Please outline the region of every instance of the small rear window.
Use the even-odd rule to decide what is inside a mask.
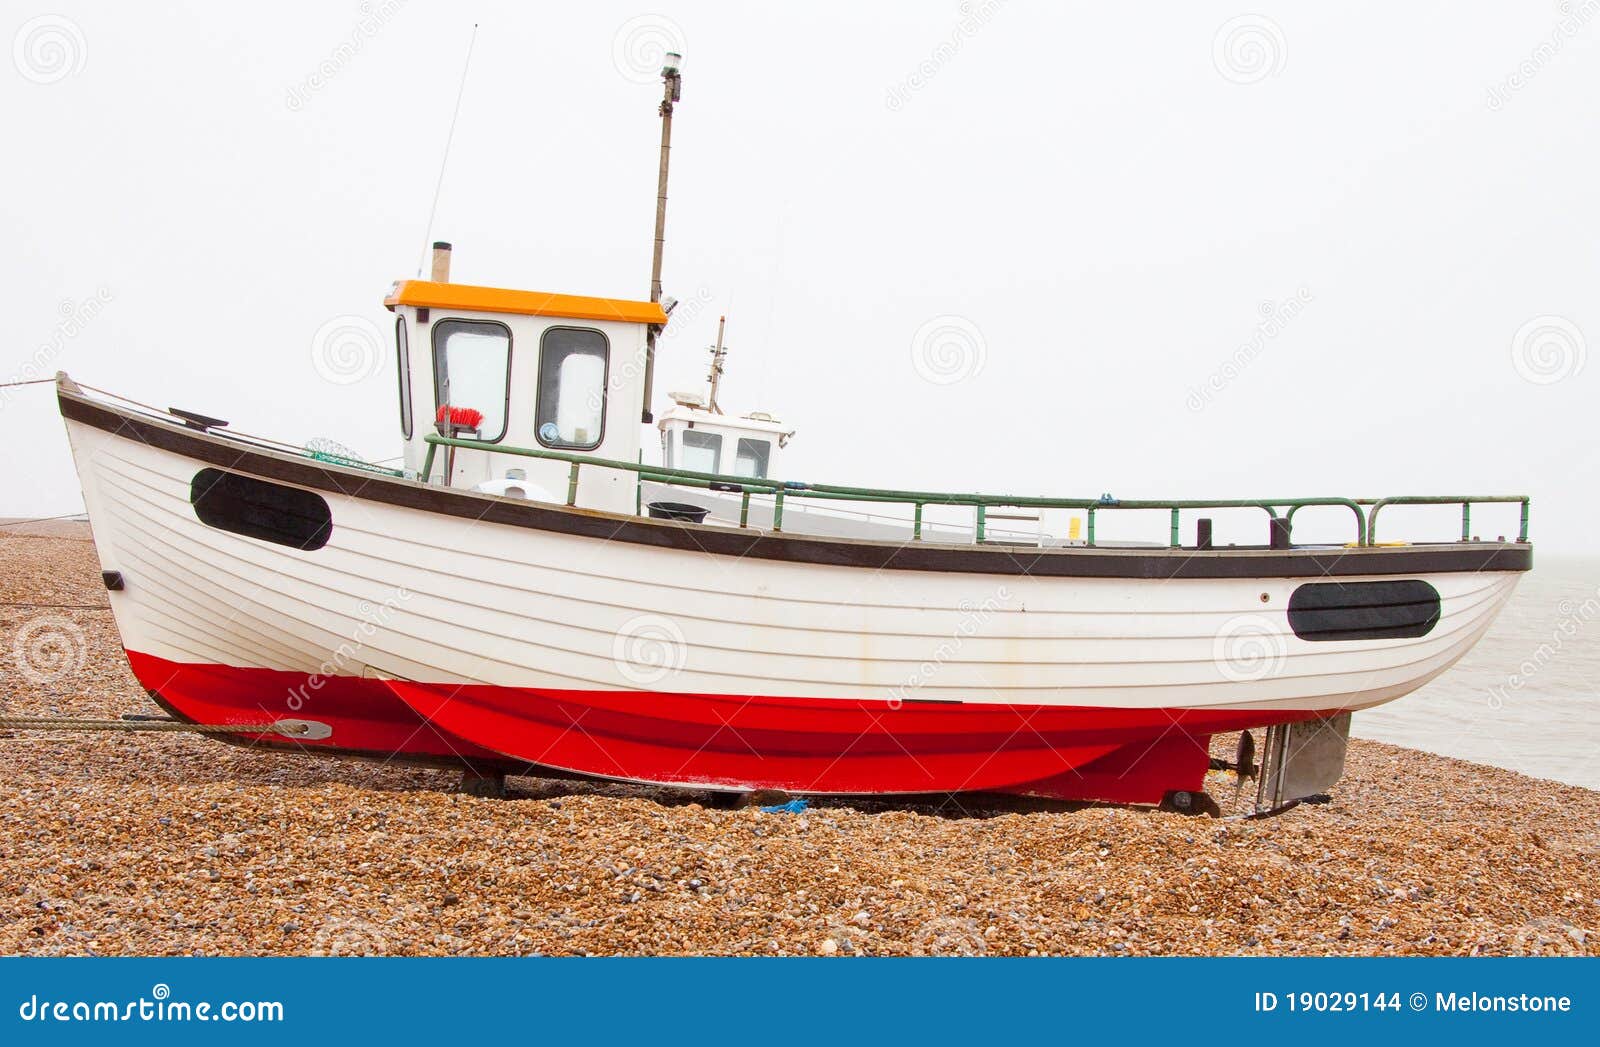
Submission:
[[[720,458],[722,443],[722,435],[699,430],[685,430],[682,434],[683,459],[681,469],[706,473],[718,473],[720,469]]]
[[[734,475],[743,477],[766,478],[768,473],[771,446],[769,441],[744,438],[740,438],[737,443],[734,471]]]
[[[327,543],[331,533],[331,511],[326,501],[315,493],[281,485],[238,474],[207,468],[196,473],[191,482],[190,499],[199,520],[208,526],[233,533],[307,551],[319,549]]]

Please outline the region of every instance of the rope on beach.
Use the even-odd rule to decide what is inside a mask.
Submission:
[[[303,723],[283,721],[257,724],[199,724],[173,720],[108,720],[61,717],[0,717],[0,730],[81,731],[191,733],[224,734],[236,733],[251,734],[277,734],[289,737],[297,737],[309,733],[309,726]]]
[[[52,377],[30,380],[25,380],[0,383],[0,388],[4,388],[24,386],[49,383],[54,383],[56,379]]]
[[[79,604],[57,603],[39,603],[0,601],[0,607],[9,607],[29,609],[66,609],[106,611],[111,609],[108,604]]]

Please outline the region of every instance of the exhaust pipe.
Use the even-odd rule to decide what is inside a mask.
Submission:
[[[447,242],[434,242],[432,246],[432,257],[431,280],[436,283],[448,283],[449,279],[452,245]]]

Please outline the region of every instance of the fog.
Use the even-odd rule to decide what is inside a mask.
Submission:
[[[729,316],[725,407],[774,412],[799,430],[779,472],[795,480],[1118,498],[1531,493],[1536,544],[1582,554],[1600,501],[1593,423],[1600,367],[1585,365],[1595,314],[1600,2],[1063,5],[1013,2],[760,5],[289,3],[224,11],[200,3],[35,5],[0,6],[13,51],[0,79],[5,135],[0,383],[66,372],[96,387],[228,418],[240,429],[295,441],[330,437],[375,460],[399,454],[392,355],[382,298],[391,281],[415,276],[430,239],[453,241],[455,281],[636,299],[648,296],[662,51],[684,53],[684,94],[676,116],[664,286],[681,304],[662,346],[657,391],[701,386],[719,314]],[[10,449],[0,517],[72,513],[83,505],[49,386],[0,388],[0,425]],[[440,168],[474,20],[479,26],[447,164]],[[1514,510],[1475,512],[1481,534],[1515,533]],[[1455,519],[1395,516],[1449,538]],[[1305,522],[1334,536],[1350,528],[1333,515]]]

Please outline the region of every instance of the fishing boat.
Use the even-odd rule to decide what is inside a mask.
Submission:
[[[1339,776],[1350,714],[1408,695],[1450,667],[1484,634],[1531,563],[1526,496],[1122,500],[847,487],[783,477],[778,452],[792,431],[769,415],[733,416],[684,395],[657,420],[650,410],[656,347],[672,304],[659,285],[668,136],[679,79],[674,59],[664,73],[662,178],[650,299],[624,300],[452,283],[449,244],[435,244],[431,276],[390,287],[402,455],[399,469],[238,433],[212,414],[147,406],[58,375],[57,392],[117,625],[134,675],[156,700],[185,721],[263,727],[239,740],[297,752],[455,763],[480,776],[554,773],[734,793],[767,790],[813,795],[1009,793],[1073,800],[1188,805],[1203,787],[1214,734],[1267,729],[1261,767],[1243,753],[1240,770],[1258,771],[1266,807],[1325,789]],[[1460,535],[1403,543],[1378,540],[1380,516],[1417,503],[1460,507]],[[1129,511],[1167,513],[1170,540],[1143,546],[1105,542],[1106,520]],[[1348,514],[1349,536],[1333,544],[1295,541],[1296,515],[1309,508]],[[1472,507],[1496,501],[1521,506],[1516,538],[1474,538]],[[1257,542],[1216,542],[1214,515],[1259,510]],[[662,461],[643,461],[650,424],[662,441]],[[969,528],[934,523],[964,513]]]

